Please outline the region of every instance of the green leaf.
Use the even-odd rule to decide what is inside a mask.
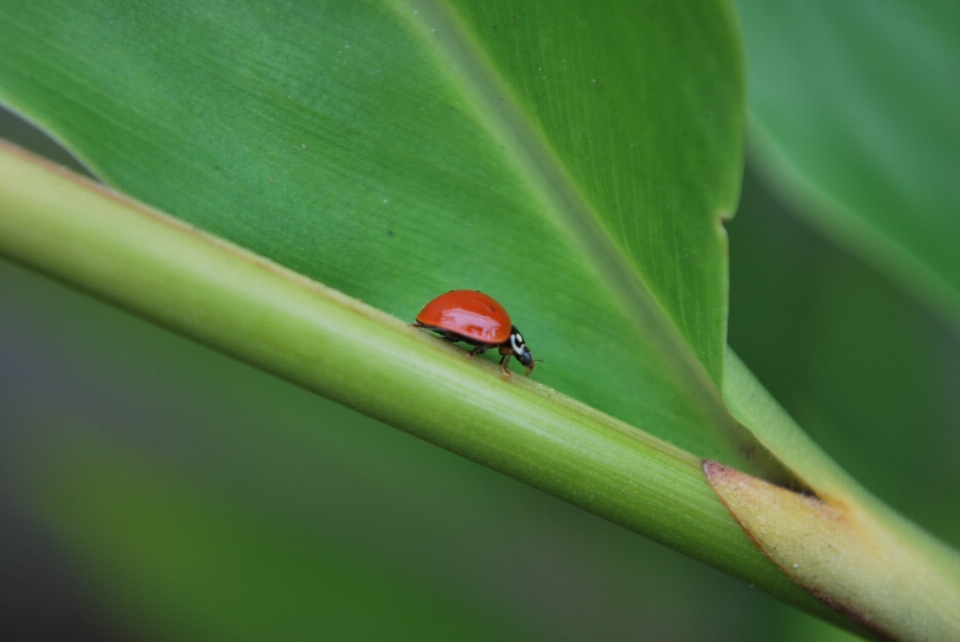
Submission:
[[[801,0],[773,2],[738,0],[748,55],[752,146],[768,175],[811,221],[846,245],[887,270],[940,309],[960,320],[960,167],[960,75],[956,62],[960,57],[960,5],[950,0],[883,4]]]
[[[0,5],[0,18],[9,28],[0,45],[0,97],[60,138],[108,184],[252,251],[409,321],[426,301],[449,288],[480,288],[504,303],[542,363],[535,374],[538,380],[691,451],[757,472],[763,468],[744,456],[756,443],[725,413],[715,387],[721,381],[726,312],[726,240],[719,219],[735,206],[742,156],[742,71],[733,19],[721,1],[682,6],[618,2],[600,9],[593,3],[483,3],[403,2],[87,4],[46,2]]]

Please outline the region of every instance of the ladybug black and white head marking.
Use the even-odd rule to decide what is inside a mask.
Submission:
[[[527,368],[528,372],[533,369],[534,360],[530,351],[527,347],[521,334],[514,325],[511,329],[511,334],[509,340],[510,347],[513,354],[521,364]]]
[[[511,348],[516,358],[522,362],[522,361],[525,356],[530,354],[525,344],[523,337],[514,326],[509,339]]]

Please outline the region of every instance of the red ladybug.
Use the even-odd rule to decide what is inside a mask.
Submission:
[[[497,346],[502,357],[499,364],[507,373],[507,363],[512,355],[525,367],[527,377],[535,366],[535,362],[520,333],[512,323],[509,315],[499,303],[489,296],[478,291],[468,290],[453,290],[439,296],[429,302],[417,316],[415,325],[436,332],[449,341],[462,341],[475,346],[470,355],[481,354]]]

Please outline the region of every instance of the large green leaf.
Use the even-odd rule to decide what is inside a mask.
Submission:
[[[920,3],[873,3],[826,0],[738,0],[748,54],[750,107],[753,141],[764,170],[818,226],[891,272],[936,305],[960,319],[960,132],[960,66],[960,4],[951,0],[932,0]]]
[[[450,288],[477,288],[493,294],[508,307],[542,364],[537,379],[701,455],[752,468],[743,455],[753,443],[725,414],[714,384],[721,380],[726,312],[726,241],[718,218],[734,208],[741,162],[742,84],[738,45],[728,10],[720,1],[690,5],[614,3],[601,9],[591,3],[485,3],[482,7],[438,2],[208,3],[1,3],[0,18],[8,28],[0,44],[0,97],[61,138],[107,183],[277,262],[408,320],[426,300]]]

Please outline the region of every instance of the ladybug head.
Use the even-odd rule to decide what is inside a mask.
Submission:
[[[527,347],[522,336],[515,326],[512,326],[509,344],[513,354],[520,363],[527,368],[527,375],[535,366],[534,360],[531,353]]]

